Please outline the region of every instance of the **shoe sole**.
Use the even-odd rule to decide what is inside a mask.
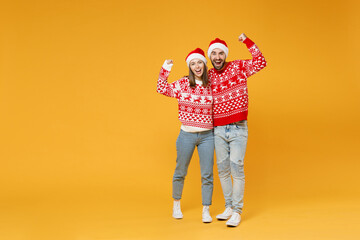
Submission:
[[[229,227],[237,227],[240,223],[240,222],[236,224],[228,223],[230,224],[226,223],[226,225]]]
[[[224,221],[224,220],[228,220],[231,216],[230,216],[226,218],[222,217],[216,217],[216,219]]]
[[[239,225],[227,225],[227,227],[232,228],[234,228],[238,226]]]

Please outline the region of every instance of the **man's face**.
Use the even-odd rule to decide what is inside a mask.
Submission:
[[[226,56],[224,51],[218,48],[216,48],[211,52],[210,57],[210,59],[214,68],[217,70],[221,70],[224,66],[225,64]]]

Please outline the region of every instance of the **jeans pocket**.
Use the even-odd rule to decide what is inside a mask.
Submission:
[[[248,135],[248,130],[247,126],[240,126],[236,125],[235,131],[235,135],[238,137],[247,137]]]

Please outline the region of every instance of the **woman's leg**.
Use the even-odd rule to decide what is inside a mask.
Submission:
[[[205,206],[209,206],[212,204],[213,184],[213,176],[214,154],[214,138],[213,131],[208,131],[203,133],[198,133],[200,140],[198,146],[198,150],[200,161],[201,174],[202,188],[202,204]]]
[[[173,198],[176,200],[181,200],[184,183],[185,175],[186,177],[189,164],[195,148],[196,137],[196,133],[189,133],[181,130],[176,142],[177,155],[175,171],[173,177]]]

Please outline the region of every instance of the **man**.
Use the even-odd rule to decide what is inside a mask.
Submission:
[[[243,200],[245,180],[244,169],[244,160],[247,142],[248,132],[247,126],[248,104],[248,99],[247,78],[259,71],[266,66],[266,62],[262,54],[254,43],[242,33],[239,37],[239,41],[245,43],[253,58],[249,60],[237,60],[226,63],[226,58],[228,55],[228,48],[226,42],[217,38],[210,43],[208,51],[208,55],[214,68],[209,70],[209,78],[211,82],[214,102],[213,107],[213,116],[215,140],[215,147],[217,159],[217,164],[219,176],[225,200],[225,211],[216,217],[220,220],[228,220],[225,225],[235,227],[240,224],[243,205]],[[233,180],[232,184],[231,176]]]

